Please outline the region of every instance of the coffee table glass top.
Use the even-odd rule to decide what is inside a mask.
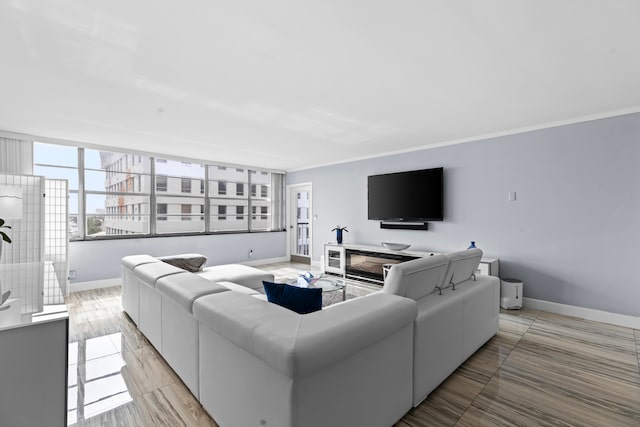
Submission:
[[[342,290],[346,287],[343,279],[335,277],[327,276],[321,276],[314,282],[309,284],[309,287],[314,288],[321,288],[325,292],[335,291]]]
[[[329,275],[321,275],[321,276],[312,278],[309,283],[306,287],[311,288],[321,288],[323,292],[329,292],[333,291],[344,290],[346,285],[343,279],[338,277],[334,277]],[[290,284],[297,286],[301,286],[298,278],[290,280]]]

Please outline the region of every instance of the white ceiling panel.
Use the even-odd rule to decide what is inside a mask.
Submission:
[[[447,143],[622,111],[640,110],[640,1],[606,0],[521,1],[501,0],[293,1],[167,1],[9,0],[0,2],[0,130],[164,154],[289,170]]]

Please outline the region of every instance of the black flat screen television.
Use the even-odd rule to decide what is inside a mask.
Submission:
[[[386,174],[368,176],[368,219],[373,220],[400,221],[443,221],[443,167]]]

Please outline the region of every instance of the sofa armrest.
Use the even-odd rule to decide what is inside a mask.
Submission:
[[[388,337],[408,325],[412,325],[417,316],[417,304],[414,300],[380,292],[351,300],[307,315],[303,315],[295,347],[296,356],[294,369],[298,375],[309,375],[350,356]]]
[[[121,262],[122,266],[127,268],[132,271],[138,266],[145,264],[160,262],[158,259],[146,254],[141,255],[133,255],[122,257]]]
[[[201,325],[208,328],[262,360],[270,366],[291,378],[308,376],[340,361],[375,343],[380,341],[408,325],[412,325],[417,315],[417,306],[415,301],[393,295],[381,293],[347,301],[327,309],[304,315],[300,315],[275,304],[234,292],[226,292],[200,298],[194,302],[194,315]]]

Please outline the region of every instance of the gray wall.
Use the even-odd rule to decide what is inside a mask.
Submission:
[[[344,243],[377,244],[382,241],[410,243],[415,250],[453,251],[466,248],[472,239],[489,256],[500,257],[502,277],[515,277],[525,281],[525,297],[636,316],[640,316],[640,281],[636,267],[640,261],[638,245],[640,241],[640,206],[638,186],[640,181],[640,113],[546,129],[462,144],[294,172],[287,175],[287,184],[313,182],[313,214],[319,216],[314,223],[313,252],[319,260],[323,244],[336,239],[330,230],[338,224],[348,227]],[[428,231],[388,230],[379,229],[379,222],[367,220],[367,175],[439,166],[445,167],[445,222],[430,222]],[[517,201],[508,201],[509,191],[516,191]]]
[[[207,265],[254,262],[258,260],[284,257],[286,253],[286,232],[266,232],[264,233],[250,233],[196,236],[167,237],[105,240],[97,241],[82,241],[70,242],[69,247],[70,270],[77,270],[77,278],[71,283],[115,278],[120,277],[121,273],[120,259],[125,256],[136,254],[148,254],[154,256],[170,255],[182,253],[199,253],[208,257]],[[249,257],[249,249],[253,249],[253,255]]]

